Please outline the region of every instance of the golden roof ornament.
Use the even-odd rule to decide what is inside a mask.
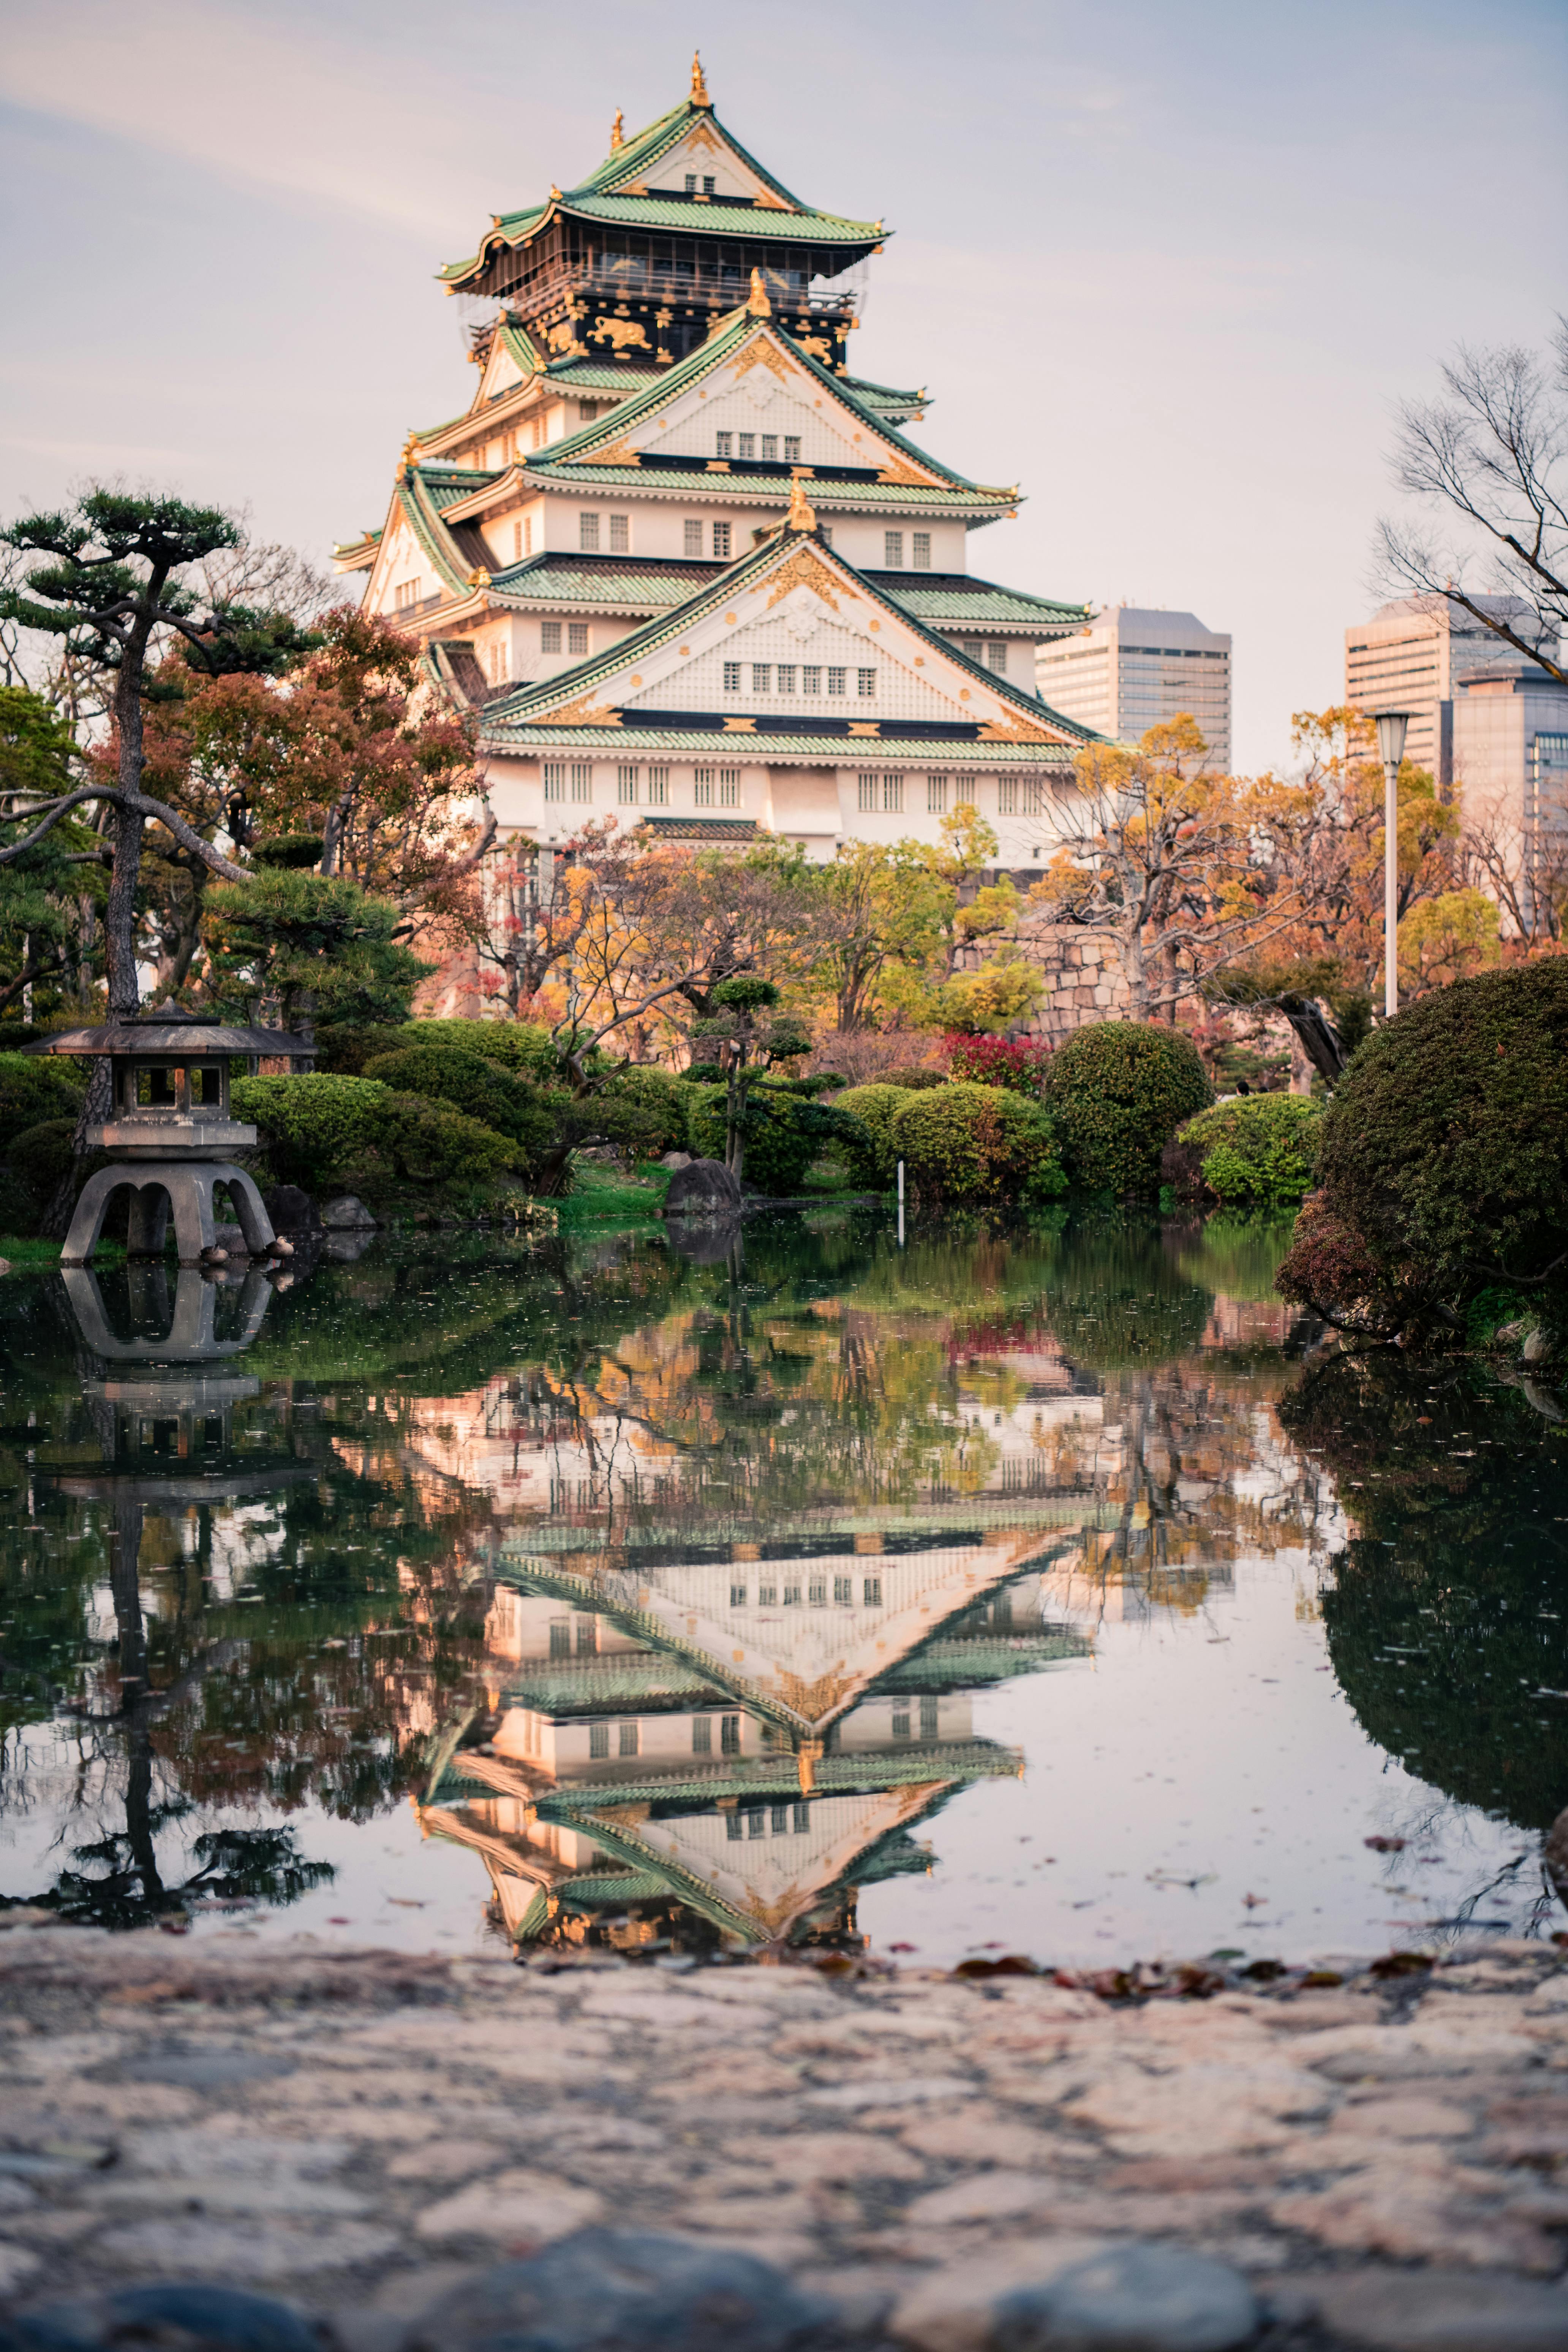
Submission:
[[[765,289],[761,269],[753,266],[751,274],[750,292],[746,306],[747,310],[752,317],[766,318],[773,315],[772,304]]]
[[[694,51],[691,72],[689,101],[692,106],[710,110],[712,102],[705,82],[700,52]]]
[[[791,499],[785,526],[791,531],[811,533],[816,530],[816,517],[813,508],[807,499],[803,480],[797,476],[792,482]]]
[[[609,138],[609,152],[613,153],[621,151],[626,144],[623,127],[623,110],[617,108],[614,119]]]

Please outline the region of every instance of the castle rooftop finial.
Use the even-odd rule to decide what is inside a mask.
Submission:
[[[816,516],[806,497],[803,479],[798,476],[793,480],[790,505],[785,526],[791,531],[811,533],[816,530]]]
[[[693,106],[710,110],[712,103],[706,84],[699,51],[694,51],[691,72],[689,101]]]
[[[623,127],[623,110],[616,108],[611,130],[609,143],[609,152],[613,153],[622,150],[626,144]]]
[[[751,272],[750,294],[745,307],[751,315],[761,318],[771,317],[773,313],[771,301],[766,291],[760,268],[753,267]]]

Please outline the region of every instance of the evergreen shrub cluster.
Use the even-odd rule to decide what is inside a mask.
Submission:
[[[1162,1166],[1168,1178],[1181,1172],[1176,1161],[1195,1171],[1201,1187],[1226,1207],[1266,1209],[1300,1202],[1311,1186],[1323,1108],[1309,1097],[1279,1093],[1243,1096],[1219,1102],[1187,1121],[1164,1150]]]
[[[1154,1024],[1108,1022],[1080,1027],[1054,1050],[1048,1067],[1047,1101],[1054,1117],[1071,1181],[1085,1190],[1152,1198],[1158,1192],[1162,1150],[1179,1126],[1212,1103],[1213,1095],[1197,1050],[1184,1033]]]
[[[1012,1089],[954,1081],[941,1088],[908,1096],[892,1120],[891,1139],[894,1159],[903,1158],[909,1184],[921,1203],[946,1205],[1039,1202],[1058,1197],[1068,1190],[1068,1178],[1059,1158],[1056,1125],[1046,1108]]]
[[[1043,1041],[979,1034],[968,1035],[954,1033],[943,1040],[950,1053],[952,1077],[994,1087],[1004,1087],[1037,1096],[1043,1094],[1052,1050]]]

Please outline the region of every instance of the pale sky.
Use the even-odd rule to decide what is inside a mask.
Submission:
[[[1370,548],[1396,400],[1433,390],[1438,362],[1458,341],[1542,343],[1565,294],[1560,263],[1568,203],[1568,16],[1552,0],[1314,0],[1310,7],[1230,4],[935,7],[927,0],[797,0],[792,7],[501,6],[497,0],[334,0],[4,3],[0,37],[6,213],[0,513],[51,503],[90,475],[121,475],[253,511],[256,529],[324,562],[331,541],[382,520],[402,438],[463,408],[474,383],[435,269],[472,249],[489,217],[579,180],[603,155],[615,107],[637,128],[680,97],[698,40],[721,118],[805,201],[889,224],[854,360],[879,381],[930,386],[925,445],[975,479],[1022,482],[1021,517],[971,536],[971,569],[1049,594],[1190,609],[1236,637],[1237,766],[1286,762],[1290,711],[1340,698],[1343,628],[1369,610]]]

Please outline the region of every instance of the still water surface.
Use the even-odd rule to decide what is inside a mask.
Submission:
[[[172,1920],[442,1948],[493,1935],[668,1955],[850,1940],[926,1965],[1013,1949],[1067,1966],[1229,1952],[1305,1960],[1560,1924],[1540,1869],[1540,1834],[1568,1798],[1568,1480],[1559,1399],[1474,1362],[1338,1359],[1270,1291],[1280,1229],[1077,1219],[1002,1234],[917,1230],[903,1248],[880,1213],[826,1210],[673,1248],[660,1231],[525,1244],[465,1235],[320,1262],[286,1288],[145,1271],[8,1279],[1,1333],[0,1893],[113,1926]]]

